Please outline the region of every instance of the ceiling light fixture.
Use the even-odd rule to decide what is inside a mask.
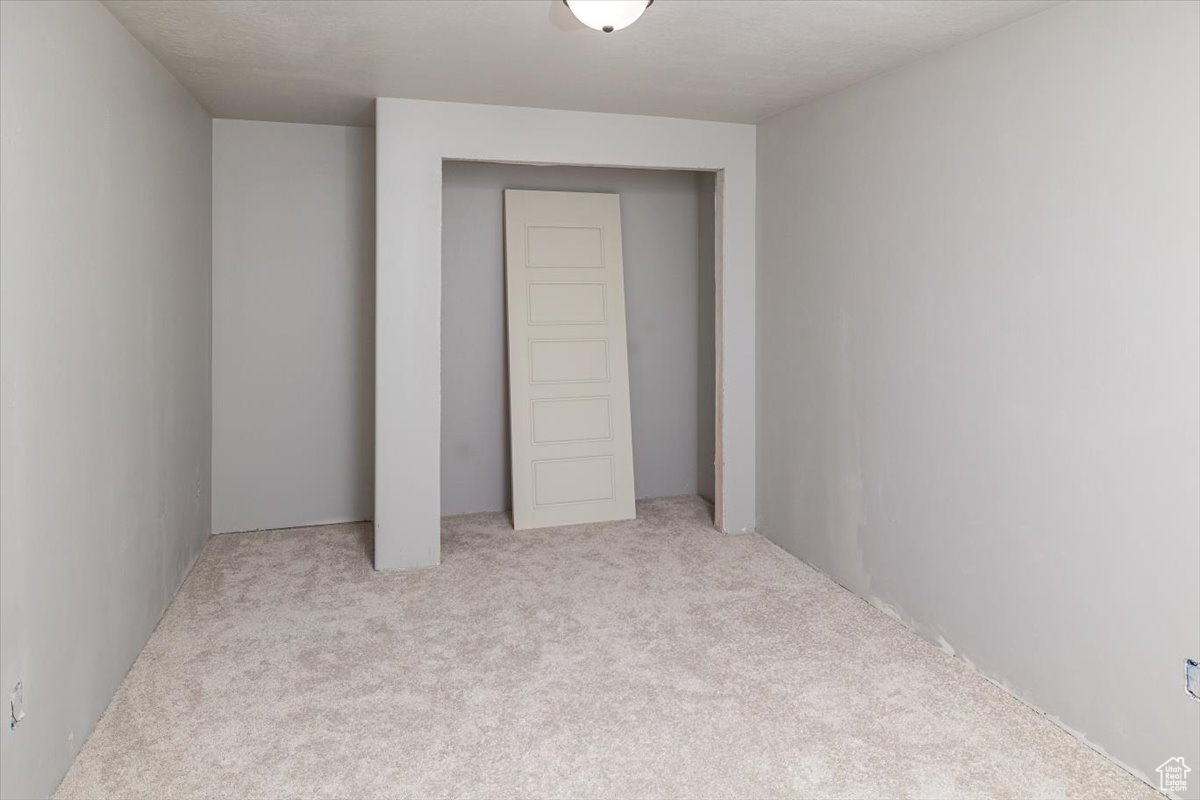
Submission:
[[[623,29],[637,21],[648,7],[652,4],[654,0],[562,0],[577,19],[589,28],[607,33]]]

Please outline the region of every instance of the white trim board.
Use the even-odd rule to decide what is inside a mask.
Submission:
[[[653,117],[384,98],[376,104],[376,390],[375,563],[377,570],[431,566],[440,562],[440,365],[442,161],[446,160],[710,171],[717,172],[716,224],[717,402],[716,477],[717,527],[724,532],[747,532],[755,526],[755,276],[756,128],[752,125]]]

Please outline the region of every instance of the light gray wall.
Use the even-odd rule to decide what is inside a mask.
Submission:
[[[53,790],[157,622],[209,533],[210,416],[211,122],[209,115],[98,3],[2,2],[0,6],[0,405],[0,695],[4,709],[0,743],[0,795],[15,798],[45,797]],[[18,680],[24,683],[27,717],[10,731],[8,695]]]
[[[1183,692],[1184,658],[1200,656],[1200,517],[1200,307],[1200,6],[1195,3],[1070,3],[772,119],[759,127],[760,527],[765,534],[853,590],[893,609],[930,639],[950,646],[985,673],[1147,776],[1172,755],[1200,764],[1200,706]]]
[[[442,513],[448,514],[507,509],[511,503],[503,231],[503,190],[507,188],[578,191],[617,192],[621,198],[636,491],[639,497],[702,493],[711,498],[713,481],[714,315],[712,175],[684,172],[448,162],[444,163],[442,273],[442,418],[441,461]]]
[[[365,128],[226,120],[213,121],[213,531],[223,532],[371,519],[373,499],[374,241],[374,132]]]

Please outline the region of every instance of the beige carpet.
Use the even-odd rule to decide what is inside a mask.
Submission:
[[[445,520],[442,566],[418,572],[379,574],[370,569],[368,525],[348,525],[213,537],[57,792],[61,798],[692,797],[933,797],[1160,797],[1154,792],[952,658],[757,535],[726,537],[711,530],[707,506],[693,497],[643,502],[638,521],[513,533],[503,515],[479,514]]]

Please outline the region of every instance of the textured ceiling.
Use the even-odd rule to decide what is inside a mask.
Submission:
[[[558,0],[456,0],[348,1],[106,0],[105,5],[216,117],[365,125],[373,123],[373,97],[387,96],[752,122],[1044,9],[1055,3],[1029,0],[761,2],[757,0],[658,0],[632,28],[606,35],[581,26]]]

